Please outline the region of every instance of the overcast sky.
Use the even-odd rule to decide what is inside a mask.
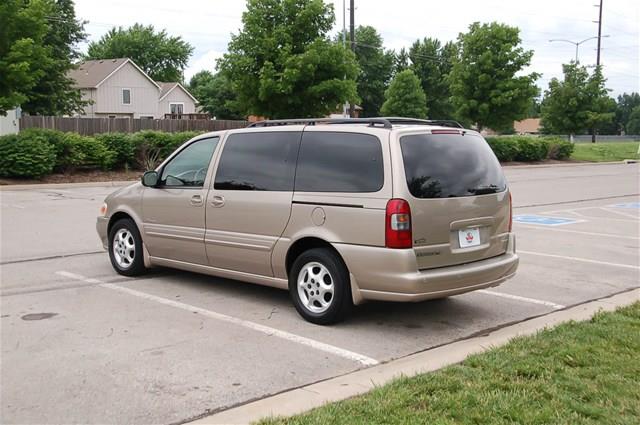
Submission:
[[[534,1],[512,0],[446,0],[435,3],[425,0],[356,0],[356,25],[371,25],[381,32],[386,48],[397,49],[410,46],[417,38],[434,37],[444,41],[453,40],[474,21],[487,22],[496,21],[519,27],[524,46],[535,51],[530,69],[544,75],[538,83],[544,90],[552,77],[561,77],[561,64],[575,58],[575,46],[568,43],[548,41],[557,38],[579,41],[597,35],[598,8],[593,6],[598,0],[542,0]],[[241,15],[245,8],[244,0],[76,0],[76,13],[79,18],[89,21],[86,27],[90,40],[96,40],[113,26],[129,26],[137,22],[165,29],[172,35],[180,35],[196,48],[185,74],[187,79],[202,69],[215,70],[215,60],[225,52],[231,33],[237,33],[241,26]],[[602,62],[609,86],[614,96],[623,92],[640,91],[640,0],[605,0],[603,12],[603,35],[610,36],[603,39]],[[580,46],[579,57],[583,64],[596,64],[596,40],[590,40]],[[333,0],[336,14],[335,33],[342,27],[342,0]]]

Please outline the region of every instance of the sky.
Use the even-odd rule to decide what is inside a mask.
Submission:
[[[386,48],[398,50],[403,47],[408,47],[417,39],[425,37],[437,38],[444,42],[456,39],[460,32],[465,32],[471,23],[496,21],[520,28],[523,47],[535,51],[529,70],[543,74],[538,83],[542,90],[547,89],[550,78],[562,78],[562,63],[567,63],[575,57],[575,45],[564,42],[549,42],[553,39],[565,39],[577,42],[597,35],[598,7],[594,6],[598,0],[539,0],[535,1],[465,0],[449,0],[437,3],[424,0],[355,0],[355,25],[371,25],[381,33]],[[77,18],[88,21],[85,28],[89,34],[88,41],[97,40],[113,26],[130,26],[137,22],[167,30],[168,34],[180,36],[196,48],[184,73],[187,80],[198,71],[205,69],[215,71],[215,60],[223,55],[232,33],[238,33],[242,25],[241,18],[246,5],[244,0],[86,0],[75,0]],[[602,39],[601,61],[611,95],[616,96],[624,92],[640,91],[640,0],[604,0],[602,35],[609,36]],[[596,62],[596,39],[580,44],[579,59],[581,63],[593,66]],[[334,4],[336,22],[333,33],[339,32],[343,24],[343,0],[324,0]],[[85,51],[87,44],[83,43],[80,48]]]

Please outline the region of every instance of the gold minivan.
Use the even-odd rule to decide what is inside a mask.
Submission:
[[[106,197],[96,228],[116,272],[126,276],[139,275],[151,266],[164,266],[287,289],[299,314],[310,322],[327,325],[343,319],[352,306],[368,300],[399,301],[419,301],[450,296],[497,285],[514,275],[518,265],[512,223],[511,198],[500,164],[484,139],[475,131],[464,129],[458,123],[401,118],[266,120],[245,128],[206,133],[186,142],[153,171],[145,172],[141,182],[120,189]]]

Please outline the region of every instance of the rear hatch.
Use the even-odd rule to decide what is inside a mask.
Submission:
[[[415,134],[402,136],[400,142],[407,186],[410,195],[406,197],[411,209],[413,244],[420,270],[473,262],[503,254],[507,248],[510,219],[510,197],[500,164],[484,139],[475,133],[452,130],[434,130],[430,133]]]

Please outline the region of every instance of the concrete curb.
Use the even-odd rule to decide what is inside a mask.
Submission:
[[[95,182],[64,183],[27,184],[13,185],[0,185],[0,191],[15,191],[24,190],[47,189],[62,189],[84,187],[120,187],[139,181],[137,180],[133,180],[129,181],[117,181]]]
[[[289,416],[301,413],[328,403],[342,400],[362,394],[401,376],[411,376],[436,370],[462,361],[472,354],[480,353],[507,343],[512,339],[519,336],[532,335],[543,329],[556,326],[567,321],[581,321],[590,319],[598,311],[612,311],[640,300],[640,287],[619,294],[589,302],[528,320],[474,337],[418,353],[383,364],[288,391],[227,410],[190,422],[194,424],[246,424],[270,416]]]

